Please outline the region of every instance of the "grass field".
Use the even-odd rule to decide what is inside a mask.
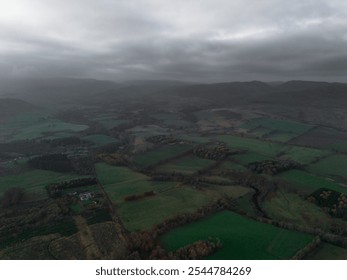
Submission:
[[[340,152],[347,153],[347,141],[338,141],[328,146],[330,148],[336,151]]]
[[[308,164],[317,159],[321,157],[323,157],[330,154],[331,152],[327,150],[323,150],[311,148],[302,147],[294,146],[290,146],[288,147],[283,149],[283,152],[286,154],[282,157],[287,158],[293,160],[301,164]]]
[[[192,146],[187,144],[182,144],[184,145],[170,145],[162,146],[154,150],[149,151],[141,154],[135,155],[133,161],[137,167],[147,167],[155,164],[163,160],[174,157],[185,152],[186,152],[192,148]]]
[[[220,135],[213,138],[217,139],[216,140],[224,142],[230,147],[232,148],[245,149],[263,156],[274,157],[282,150],[283,146],[283,145],[277,143],[273,143],[265,141],[243,137],[230,135]]]
[[[220,164],[216,170],[216,172],[228,170],[246,171],[248,171],[249,170],[245,167],[241,165],[236,163],[229,160],[226,161],[224,161],[221,165]]]
[[[177,138],[180,139],[187,141],[189,141],[197,143],[207,143],[211,141],[212,140],[208,137],[201,136],[192,134],[190,135],[182,134],[184,135],[178,135]]]
[[[279,174],[278,177],[281,178],[290,183],[300,191],[300,193],[306,194],[310,194],[315,191],[321,188],[326,188],[334,190],[343,193],[347,193],[347,189],[335,183],[308,173],[304,171],[298,170],[289,170],[291,171],[284,172]]]
[[[131,195],[139,194],[143,194],[144,192],[153,191],[159,193],[166,190],[174,188],[176,184],[175,182],[157,182],[151,181],[149,177],[140,173],[132,171],[131,169],[124,167],[120,167],[108,165],[103,163],[96,164],[97,175],[100,182],[103,186],[108,195],[114,204],[118,204],[124,202],[124,198]]]
[[[206,159],[199,158],[195,156],[191,155],[193,156],[188,156],[175,160],[169,162],[169,163],[162,165],[158,168],[156,170],[160,172],[169,172],[167,173],[175,172],[185,174],[192,174],[200,170],[202,170],[210,166],[215,163],[214,161]]]
[[[302,225],[306,225],[315,226],[322,228],[328,228],[331,222],[331,217],[327,214],[323,212],[321,208],[310,202],[295,194],[278,191],[275,196],[268,199],[263,203],[263,207],[268,216],[275,219],[279,221],[285,221]]]
[[[318,174],[321,176],[325,176],[344,181],[347,181],[347,156],[345,155],[334,155],[323,159],[314,164],[309,166],[309,171],[313,173]]]
[[[254,190],[251,190],[250,192],[243,196],[235,200],[236,206],[236,208],[251,216],[252,216],[256,217],[257,215],[255,210],[251,203],[252,195],[254,194]]]
[[[192,126],[192,123],[189,122],[183,119],[182,119],[180,115],[176,113],[166,113],[162,112],[164,113],[159,113],[153,114],[150,116],[158,120],[163,122],[165,125],[170,126],[184,128]]]
[[[229,211],[223,211],[196,222],[190,224],[173,230],[162,236],[161,241],[166,250],[172,251],[201,239],[206,239],[209,237],[216,237],[220,239],[224,247],[208,258],[213,259],[278,259],[288,259],[312,240],[313,236],[297,232],[281,229],[270,225],[261,223],[244,217]]]
[[[122,203],[117,206],[117,210],[125,226],[128,230],[133,231],[149,229],[155,225],[162,222],[167,219],[177,216],[178,214],[195,212],[199,208],[210,203],[211,199],[205,192],[194,189],[188,186],[181,186],[161,193],[157,195],[145,198],[140,200]]]
[[[80,176],[75,174],[60,173],[51,171],[41,170],[33,170],[14,175],[0,176],[0,197],[8,188],[15,187],[19,187],[23,188],[26,192],[30,193],[36,199],[40,199],[48,197],[48,195],[44,187],[48,184],[53,183],[58,183],[67,180],[75,179],[84,176]]]
[[[22,114],[12,118],[6,120],[6,121],[2,126],[2,130],[0,138],[5,141],[11,141],[18,140],[33,139],[46,136],[47,132],[53,134],[59,132],[78,132],[86,129],[89,126],[84,125],[68,123],[50,117],[44,113],[39,113],[35,112],[35,113]]]
[[[241,127],[245,128],[252,129],[259,127],[268,128],[266,129],[272,130],[276,130],[282,132],[289,132],[295,134],[293,135],[298,135],[303,133],[307,131],[313,127],[313,126],[297,122],[287,120],[283,120],[266,118],[258,118],[260,119],[255,119],[251,120]]]
[[[242,197],[251,192],[252,192],[252,189],[250,188],[245,187],[236,185],[219,185],[209,184],[209,186],[205,188],[216,193],[217,193],[222,197],[227,197],[235,199]]]
[[[81,138],[84,140],[90,141],[91,142],[98,146],[101,146],[113,143],[117,143],[118,141],[118,140],[112,137],[106,135],[100,134],[94,134]]]
[[[270,128],[262,127],[260,126],[255,128],[248,132],[250,133],[250,134],[255,136],[262,137],[272,132],[273,130]]]
[[[98,122],[104,127],[107,129],[111,129],[118,126],[122,124],[128,123],[129,121],[130,120],[118,119],[114,116],[102,116],[104,117],[99,117],[92,119],[97,122]]]
[[[253,152],[248,152],[244,154],[240,154],[232,156],[234,160],[235,160],[241,164],[243,165],[247,165],[250,163],[258,161],[270,160],[272,158],[267,156],[266,156]]]
[[[290,132],[277,131],[273,133],[272,133],[265,137],[267,139],[274,141],[282,142],[285,143],[289,141],[295,137],[297,136],[297,134]]]
[[[314,252],[308,255],[305,259],[312,260],[347,260],[347,249],[335,246],[335,245],[330,244],[326,243],[322,243]]]

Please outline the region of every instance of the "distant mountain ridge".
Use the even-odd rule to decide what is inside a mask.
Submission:
[[[19,113],[33,112],[34,111],[38,110],[38,107],[35,106],[29,103],[22,100],[10,98],[0,98],[0,117],[6,117],[15,115]]]

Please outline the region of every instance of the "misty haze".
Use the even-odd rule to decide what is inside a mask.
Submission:
[[[258,1],[242,0],[170,1],[148,0],[130,1],[5,0],[0,2],[0,259],[125,259],[182,260],[209,259],[230,260],[347,259],[347,1],[333,1]]]

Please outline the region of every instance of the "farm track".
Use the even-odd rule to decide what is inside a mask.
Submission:
[[[114,205],[108,195],[103,186],[99,181],[97,178],[97,184],[101,190],[104,196],[107,200],[109,207],[109,209],[111,212],[112,219],[115,224],[115,226],[117,233],[119,239],[126,243],[127,242],[127,238],[126,237],[129,233],[127,229],[125,227],[123,223],[118,215]]]
[[[92,233],[85,219],[81,216],[74,216],[75,223],[79,231],[76,236],[79,238],[81,244],[85,250],[87,260],[88,259],[90,259],[101,258],[101,254],[98,247],[97,246]]]

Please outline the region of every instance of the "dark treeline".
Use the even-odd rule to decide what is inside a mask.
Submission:
[[[181,214],[173,218],[168,219],[157,225],[152,228],[151,230],[139,232],[133,232],[128,235],[128,243],[130,254],[129,258],[142,259],[147,259],[151,257],[151,256],[157,258],[159,254],[152,251],[163,251],[157,237],[177,227],[185,225],[197,220],[201,219],[211,214],[228,209],[232,209],[233,205],[232,201],[227,199],[221,199],[216,202],[210,205],[199,208],[196,212],[192,213]],[[189,249],[185,256],[178,254],[175,255],[176,258],[189,259]],[[166,259],[173,258],[173,254],[169,256],[165,254],[161,254],[161,258]],[[219,246],[210,244],[211,249],[214,249],[209,251],[211,253],[215,251]],[[204,256],[206,256],[202,254],[197,254],[197,258]]]
[[[33,158],[28,161],[29,166],[33,168],[47,170],[59,172],[71,172],[73,171],[72,164],[70,160],[67,156],[68,155],[60,154],[47,154],[49,155],[44,155],[36,157]]]
[[[95,185],[98,183],[96,178],[95,177],[91,177],[89,178],[83,178],[75,179],[54,184],[47,185],[46,188],[50,197],[54,198],[61,197],[63,192],[63,189],[75,188],[90,185]]]
[[[13,206],[17,206],[21,201],[24,195],[24,191],[22,188],[18,187],[14,187],[6,190],[3,195],[1,201],[1,206],[4,208],[8,208]]]
[[[248,168],[252,171],[258,173],[264,173],[269,175],[273,175],[292,169],[298,169],[302,167],[301,165],[294,161],[288,160],[266,160],[264,161],[259,161],[248,164]]]

